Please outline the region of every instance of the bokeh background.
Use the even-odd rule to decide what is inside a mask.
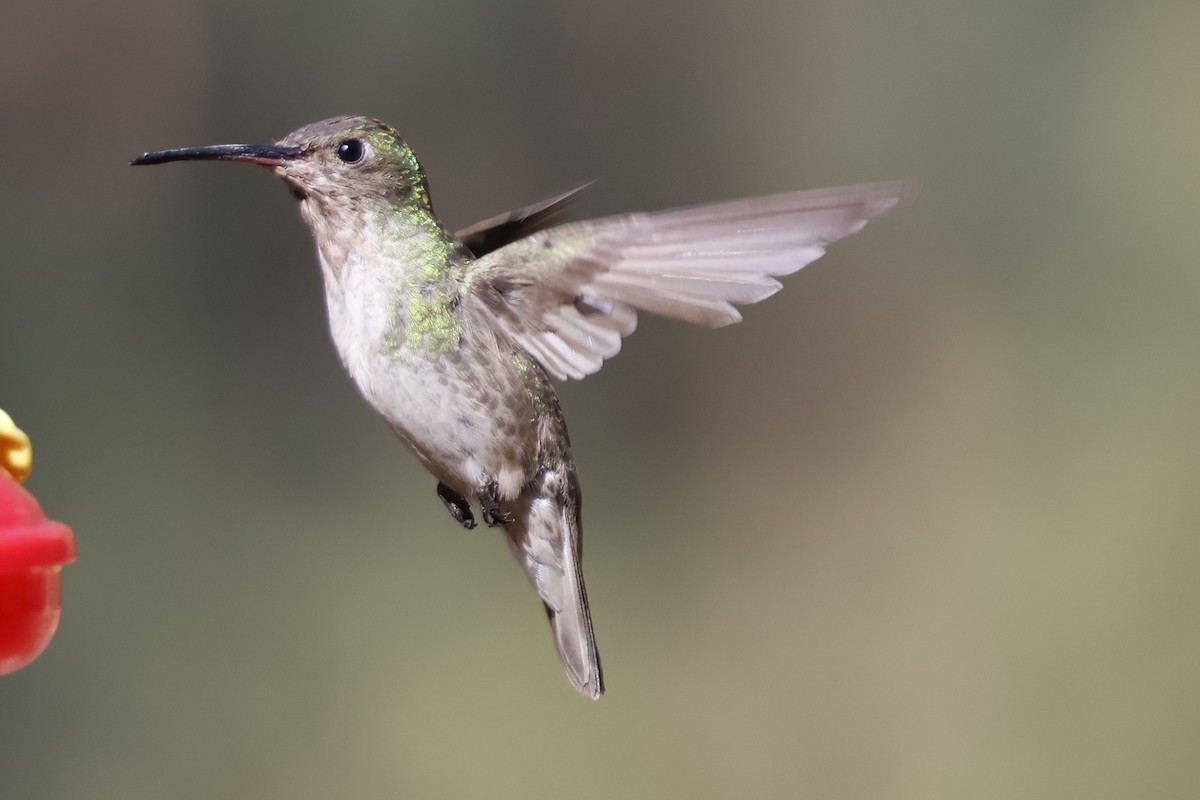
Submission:
[[[213,798],[1063,798],[1187,797],[1200,793],[1200,539],[1200,302],[1200,3],[841,2],[307,2],[6,0],[0,41],[0,403],[33,438],[36,466],[28,487],[79,535],[80,561],[67,570],[62,630],[38,663],[0,680],[0,795],[11,800]],[[586,494],[587,574],[610,693],[596,705],[574,695],[560,671],[539,604],[495,531],[458,529],[435,498],[431,481],[357,396],[329,344],[313,247],[283,186],[261,171],[221,164],[129,169],[127,159],[148,148],[274,139],[307,122],[340,113],[369,113],[397,124],[424,160],[439,211],[455,227],[597,177],[575,210],[581,217],[848,182],[905,179],[922,183],[921,197],[833,249],[735,327],[715,332],[649,319],[598,376],[561,387]]]

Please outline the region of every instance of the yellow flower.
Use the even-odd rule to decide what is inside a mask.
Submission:
[[[12,420],[4,411],[0,409],[0,468],[8,472],[18,481],[23,481],[30,473],[32,466],[32,449],[28,437],[16,426]]]

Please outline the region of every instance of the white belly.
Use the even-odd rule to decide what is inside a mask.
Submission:
[[[445,352],[430,352],[406,344],[397,331],[397,304],[377,301],[396,294],[381,269],[360,269],[352,256],[339,282],[332,281],[325,269],[329,320],[333,339],[343,363],[365,398],[387,421],[433,475],[464,495],[471,496],[484,475],[496,478],[502,497],[515,497],[536,472],[537,413],[510,358],[497,352],[495,344],[478,347],[478,332],[463,330],[461,345]]]

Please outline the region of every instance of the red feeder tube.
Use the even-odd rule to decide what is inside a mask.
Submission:
[[[57,628],[61,613],[61,568],[76,560],[76,546],[72,531],[64,524],[47,519],[36,500],[5,469],[0,469],[0,674],[12,672],[30,663],[46,649]]]

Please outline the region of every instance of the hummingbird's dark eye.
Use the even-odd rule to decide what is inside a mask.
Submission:
[[[339,159],[346,163],[351,164],[356,163],[362,160],[365,154],[365,145],[360,139],[348,139],[339,144],[337,150],[337,155]]]

